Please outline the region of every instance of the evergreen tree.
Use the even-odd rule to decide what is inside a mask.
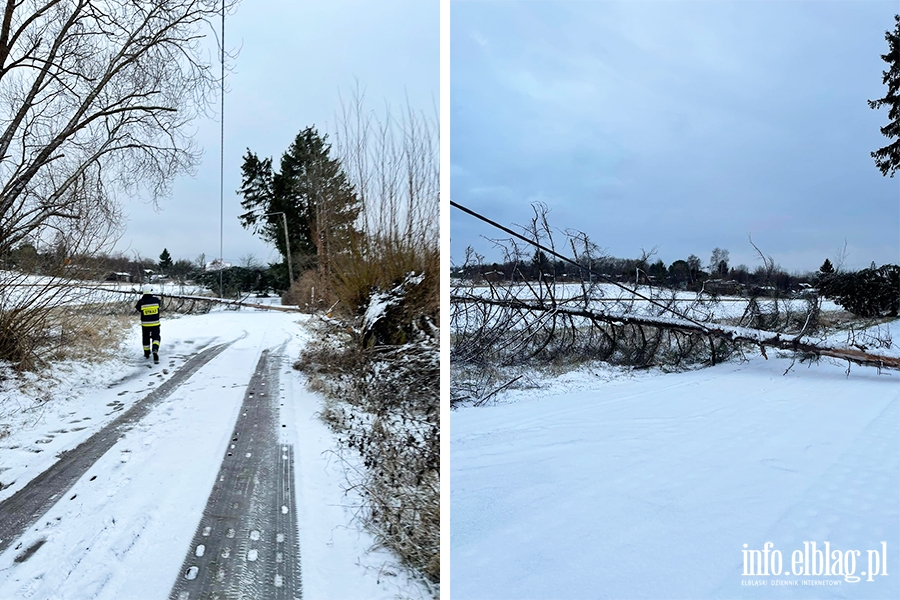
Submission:
[[[893,32],[887,31],[885,35],[889,48],[888,53],[880,56],[889,65],[889,69],[883,72],[883,84],[887,85],[887,93],[883,98],[875,100],[867,100],[870,108],[877,109],[886,104],[889,108],[888,119],[888,124],[880,128],[882,134],[893,142],[870,154],[875,160],[876,165],[883,174],[892,177],[900,167],[900,15],[895,15],[895,28]]]
[[[818,284],[819,291],[826,297],[833,299],[846,310],[858,316],[867,318],[883,316],[896,317],[900,311],[900,266],[889,264],[853,272],[837,274],[823,278]]]
[[[668,274],[670,281],[676,284],[680,284],[687,283],[690,279],[690,268],[686,260],[676,260],[669,266]]]
[[[819,270],[822,275],[833,274],[835,270],[832,264],[827,257]]]
[[[159,261],[158,265],[160,269],[163,273],[167,273],[172,266],[173,262],[170,254],[165,247],[159,257]]]
[[[243,196],[241,206],[246,212],[239,217],[242,225],[276,246],[280,253],[288,258],[281,214],[265,214],[282,212],[286,215],[291,253],[309,264],[316,262],[321,270],[328,270],[330,258],[345,251],[358,231],[356,224],[361,204],[338,159],[330,158],[331,144],[312,127],[308,127],[299,133],[282,157],[279,171],[274,173],[271,159],[260,159],[248,149],[242,167],[242,188],[237,192]]]
[[[659,258],[657,261],[649,266],[649,273],[656,281],[660,283],[664,281],[667,274],[667,269],[664,262]]]
[[[537,248],[531,260],[533,276],[536,279],[540,279],[544,275],[548,275],[552,273],[552,264],[544,252]]]
[[[191,261],[184,259],[180,259],[175,261],[167,274],[183,282],[186,279],[194,272],[197,271],[196,267]]]

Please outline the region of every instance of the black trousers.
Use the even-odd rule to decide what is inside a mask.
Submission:
[[[156,326],[146,327],[142,326],[142,340],[145,356],[148,356],[151,350],[151,339],[152,341],[152,350],[154,354],[158,353],[160,342],[160,325],[154,325]]]

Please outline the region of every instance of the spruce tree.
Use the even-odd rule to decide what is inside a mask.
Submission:
[[[305,259],[308,265],[315,262],[321,270],[328,270],[331,258],[347,250],[357,229],[356,224],[361,204],[338,159],[330,157],[331,144],[312,127],[308,127],[299,133],[281,159],[279,172],[273,172],[271,159],[260,159],[248,149],[242,168],[241,206],[247,211],[239,217],[241,224],[275,245],[286,258],[285,241],[281,215],[262,216],[267,213],[284,212],[287,218],[288,233],[292,253]]]
[[[159,257],[159,267],[162,272],[165,273],[172,267],[173,263],[171,256],[165,247]]]
[[[889,108],[888,124],[880,128],[882,134],[893,142],[871,153],[877,166],[883,175],[893,177],[894,173],[900,168],[900,15],[895,15],[895,28],[893,32],[887,31],[884,36],[888,43],[889,51],[881,57],[889,66],[888,70],[883,71],[883,84],[887,85],[887,93],[883,98],[875,100],[868,100],[869,107],[875,110],[886,104]]]
[[[832,264],[827,257],[818,271],[822,274],[834,274],[835,270]]]

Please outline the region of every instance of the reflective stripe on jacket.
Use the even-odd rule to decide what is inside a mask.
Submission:
[[[160,303],[160,299],[150,294],[146,294],[137,302],[135,307],[137,311],[141,313],[141,323],[143,327],[151,327],[160,325],[159,317]]]

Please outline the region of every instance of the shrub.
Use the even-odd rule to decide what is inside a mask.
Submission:
[[[439,291],[439,278],[440,256],[437,244],[412,244],[405,241],[374,236],[368,236],[357,241],[349,252],[336,258],[332,278],[332,285],[343,312],[348,316],[360,316],[368,306],[372,293],[377,290],[386,291],[398,285],[410,274],[425,274],[424,284],[409,301],[419,315],[437,316],[440,304]]]
[[[871,268],[849,273],[823,274],[816,283],[823,296],[833,299],[846,310],[858,316],[866,318],[885,316],[897,317],[900,309],[900,266],[890,264],[877,268]]]
[[[338,299],[332,287],[332,282],[331,278],[321,273],[316,269],[311,269],[304,272],[282,296],[282,304],[297,306],[309,312],[314,312],[320,310],[330,310],[336,303]]]
[[[364,348],[354,337],[359,334],[339,327],[333,319],[319,324],[316,341],[307,346],[294,366],[307,374],[311,387],[327,395],[330,400],[322,411],[322,418],[338,434],[340,446],[358,453],[364,469],[347,469],[351,486],[361,492],[365,501],[360,512],[361,519],[377,536],[381,544],[393,550],[406,564],[419,571],[432,583],[439,582],[440,510],[440,477],[439,350],[436,338],[421,334],[413,342],[400,346],[386,346],[378,349]]]

